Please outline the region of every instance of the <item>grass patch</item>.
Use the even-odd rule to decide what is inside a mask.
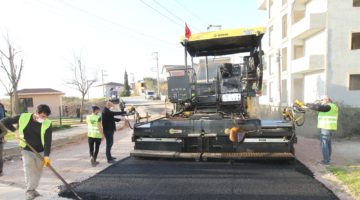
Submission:
[[[333,166],[327,167],[327,170],[331,172],[333,174],[345,185],[349,188],[357,200],[360,200],[360,166],[359,166],[351,165],[353,166],[339,167],[331,167]]]
[[[5,136],[5,138],[7,141],[14,140],[16,139],[15,134],[14,132],[8,132]]]
[[[69,129],[71,128],[71,125],[63,125],[61,126],[53,126],[53,131],[57,131]]]
[[[83,124],[81,123],[79,118],[65,118],[63,119],[62,120],[62,126],[63,126],[70,125],[68,126],[79,124]],[[60,124],[60,120],[58,119],[51,119],[53,126],[59,126]],[[85,119],[86,120],[85,118],[83,123],[85,123]]]
[[[64,130],[72,128],[71,127],[71,125],[63,125],[61,126],[57,125],[53,125],[53,132],[56,131]],[[5,135],[5,139],[8,141],[15,140],[18,138],[15,137],[15,133],[13,132],[9,132]]]

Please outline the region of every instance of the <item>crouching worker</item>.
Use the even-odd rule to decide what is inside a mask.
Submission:
[[[49,156],[51,148],[52,136],[52,127],[51,120],[47,119],[51,112],[49,105],[42,104],[37,107],[36,113],[23,113],[20,115],[13,117],[6,118],[1,121],[6,128],[13,132],[17,131],[13,124],[18,124],[18,133],[16,133],[19,140],[19,145],[22,150],[21,152],[22,156],[26,187],[26,199],[29,200],[33,199],[40,195],[36,190],[39,184],[40,178],[42,173],[43,167],[50,165],[50,161]],[[42,160],[36,156],[36,154],[32,152],[28,145],[28,144],[34,148],[38,153],[44,156],[44,160]]]
[[[92,166],[95,167],[95,166],[100,163],[96,161],[99,150],[100,145],[102,140],[104,139],[104,135],[102,129],[101,121],[101,117],[98,115],[100,112],[100,108],[97,106],[93,106],[92,109],[92,114],[88,116],[86,120],[88,125],[88,140],[90,153],[91,161],[90,161]]]

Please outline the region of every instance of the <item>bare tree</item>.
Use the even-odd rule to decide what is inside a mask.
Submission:
[[[9,95],[10,99],[10,108],[12,111],[13,103],[13,89],[10,83],[8,84],[7,84],[2,80],[0,79],[1,84],[2,84],[6,91],[6,94]]]
[[[8,53],[7,53],[1,49],[0,50],[0,67],[5,73],[9,81],[9,85],[7,86],[4,81],[1,81],[7,92],[10,96],[11,104],[11,109],[12,115],[19,114],[20,114],[19,103],[18,93],[17,92],[18,86],[21,76],[24,65],[23,64],[23,59],[17,60],[17,54],[21,52],[22,51],[16,51],[13,44],[10,41],[9,36],[5,37],[7,48]]]
[[[96,78],[90,79],[87,76],[86,69],[85,65],[82,64],[82,61],[80,56],[78,57],[74,56],[74,60],[72,64],[71,65],[71,69],[73,73],[73,79],[66,83],[72,86],[81,93],[81,98],[80,117],[80,122],[83,122],[83,117],[84,105],[85,97],[89,90],[92,85],[97,81]]]

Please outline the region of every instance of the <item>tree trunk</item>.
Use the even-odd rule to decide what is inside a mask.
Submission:
[[[10,108],[11,116],[14,116],[13,109],[13,97],[11,93],[10,96]]]
[[[83,116],[84,104],[85,94],[82,94],[81,104],[80,111],[80,121],[82,124],[83,120]]]
[[[14,88],[13,96],[14,94],[14,98],[13,111],[12,109],[13,115],[17,115],[20,114],[19,104],[19,100],[17,91],[17,87],[15,90]]]

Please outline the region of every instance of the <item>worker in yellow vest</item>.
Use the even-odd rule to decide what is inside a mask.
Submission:
[[[336,104],[332,102],[332,100],[327,96],[325,95],[320,98],[320,103],[309,103],[305,104],[306,107],[319,112],[318,115],[318,122],[317,127],[321,129],[320,140],[321,147],[323,156],[323,160],[320,163],[324,165],[329,165],[331,158],[332,149],[331,142],[331,136],[334,135],[337,130],[338,112],[338,108]],[[300,106],[304,106],[305,105],[301,102],[300,101]]]
[[[101,121],[101,116],[99,116],[100,110],[101,109],[97,106],[93,106],[92,109],[92,114],[87,116],[86,121],[88,125],[88,140],[90,153],[91,161],[90,161],[92,166],[95,167],[95,166],[100,163],[96,161],[99,150],[99,149],[101,142],[104,138]]]
[[[49,157],[51,148],[52,136],[52,124],[48,117],[51,113],[49,106],[44,104],[42,104],[37,107],[36,113],[23,113],[14,117],[6,118],[0,121],[6,128],[13,132],[17,131],[13,124],[18,124],[18,130],[17,137],[21,138],[19,141],[19,146],[21,147],[22,151],[21,151],[25,176],[26,190],[26,199],[29,200],[33,199],[40,195],[36,190],[39,184],[42,172],[43,166],[50,166],[50,161]],[[36,156],[36,154],[31,151],[27,144],[31,145],[37,152],[44,156],[44,160],[42,160]],[[23,141],[24,139],[26,143]]]

